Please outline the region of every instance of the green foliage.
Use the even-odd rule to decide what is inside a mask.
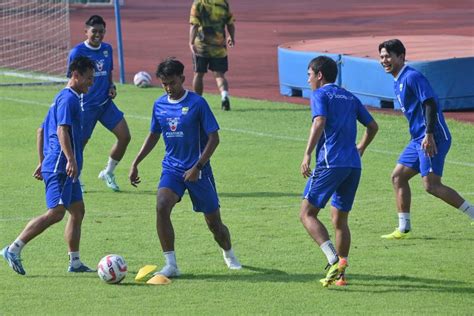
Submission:
[[[65,221],[52,227],[25,247],[22,255],[27,276],[16,275],[0,257],[1,296],[1,314],[289,314],[472,314],[474,278],[469,267],[474,260],[473,243],[473,227],[466,216],[423,191],[419,176],[412,179],[413,239],[398,241],[381,240],[380,235],[391,232],[397,224],[394,198],[389,177],[399,154],[409,139],[406,122],[402,116],[374,113],[381,130],[363,158],[364,170],[351,218],[352,244],[348,273],[349,287],[324,289],[318,281],[324,276],[325,257],[306,234],[298,218],[300,196],[306,182],[298,172],[310,125],[310,114],[307,106],[232,98],[232,112],[221,112],[219,96],[206,95],[221,126],[221,142],[212,160],[224,221],[231,231],[235,251],[245,268],[241,271],[229,271],[225,266],[220,252],[205,224],[202,215],[193,213],[189,197],[185,196],[173,212],[177,257],[183,275],[168,286],[150,286],[135,284],[132,277],[145,264],[163,265],[163,260],[155,229],[155,195],[164,149],[162,141],[139,167],[142,182],[137,189],[127,184],[128,168],[148,132],[152,103],[163,91],[157,88],[141,89],[127,85],[118,87],[117,105],[124,111],[132,133],[132,141],[126,155],[116,170],[117,180],[123,191],[114,194],[96,176],[106,163],[114,137],[99,124],[85,151],[84,181],[88,192],[84,196],[86,207],[81,246],[81,256],[84,262],[93,266],[106,254],[119,253],[129,264],[129,274],[122,285],[105,285],[95,274],[71,275],[67,273],[67,249],[62,237]],[[44,185],[30,177],[36,164],[35,133],[60,86],[18,88],[0,88],[0,170],[2,177],[0,184],[0,247],[10,243],[30,219],[44,212]],[[472,125],[449,121],[454,140],[446,165],[444,181],[472,201],[474,172],[473,149],[474,129]],[[321,219],[332,232],[328,211],[321,211]]]

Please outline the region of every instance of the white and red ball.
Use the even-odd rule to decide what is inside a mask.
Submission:
[[[133,80],[135,86],[142,88],[145,88],[151,86],[151,84],[152,78],[150,74],[144,71],[139,71],[141,72],[136,73]]]
[[[97,267],[97,271],[100,279],[109,284],[116,284],[122,281],[126,277],[127,271],[127,265],[123,257],[115,254],[111,254],[102,258],[99,263]]]

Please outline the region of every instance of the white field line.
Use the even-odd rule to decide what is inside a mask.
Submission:
[[[230,128],[221,128],[221,130],[235,133],[244,134],[274,139],[284,140],[288,140],[302,142],[306,142],[307,140],[303,138],[280,135],[248,130],[244,129]],[[40,102],[28,100],[20,99],[5,97],[0,96],[0,100],[5,100],[19,103],[24,104],[35,105],[47,107],[51,105]],[[371,152],[393,156],[398,156],[400,153],[390,151],[377,149],[370,147],[367,149]],[[446,160],[446,163],[451,164],[474,168],[474,163],[461,161]],[[131,118],[142,120],[150,121],[150,117],[130,114],[126,114],[126,117]]]

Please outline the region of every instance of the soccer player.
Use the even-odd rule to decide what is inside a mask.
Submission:
[[[193,204],[194,211],[203,213],[206,222],[216,241],[222,249],[225,262],[229,269],[241,269],[241,265],[234,254],[231,244],[230,232],[221,219],[219,202],[210,161],[211,157],[219,143],[218,124],[205,99],[197,94],[184,89],[183,85],[185,78],[183,74],[184,66],[180,61],[173,59],[168,59],[159,64],[156,75],[161,81],[166,93],[155,101],[152,114],[150,132],[131,166],[129,177],[131,183],[134,187],[141,182],[138,173],[138,165],[153,149],[162,134],[164,140],[166,153],[162,162],[162,173],[158,186],[156,211],[157,215],[156,226],[158,235],[166,262],[162,270],[156,273],[169,277],[179,276],[180,272],[176,261],[174,245],[175,236],[170,217],[172,209],[181,199],[187,189]]]
[[[80,93],[86,93],[93,83],[94,75],[94,63],[86,57],[78,57],[69,64],[69,71],[71,76],[66,87],[57,94],[37,134],[37,142],[40,162],[33,175],[36,179],[43,180],[45,184],[47,212],[42,215],[31,220],[14,242],[2,249],[2,255],[15,272],[24,275],[25,271],[21,262],[21,251],[25,245],[52,225],[62,220],[67,209],[70,215],[65,228],[65,238],[68,244],[70,262],[68,272],[94,272],[80,261],[79,248],[82,222],[85,211],[80,185],[77,179],[81,172],[83,161],[82,135],[81,120],[82,113],[80,105]]]
[[[113,66],[112,49],[111,45],[103,42],[104,37],[106,30],[106,24],[102,17],[97,15],[92,15],[85,23],[85,30],[86,40],[75,47],[70,51],[68,62],[69,63],[78,56],[86,56],[95,62],[95,77],[94,84],[87,94],[83,95],[82,103],[83,115],[83,130],[84,146],[86,145],[92,134],[96,124],[99,121],[106,128],[114,134],[117,139],[111,150],[106,167],[99,174],[99,179],[102,179],[108,187],[115,191],[119,191],[119,187],[116,182],[114,172],[117,165],[123,157],[131,138],[128,126],[123,113],[118,108],[112,100],[116,97],[117,93],[112,77]]]
[[[411,139],[399,158],[396,166],[392,173],[392,182],[395,194],[399,220],[399,226],[391,233],[380,237],[387,239],[403,239],[409,237],[411,228],[410,215],[411,194],[409,180],[420,172],[423,181],[423,185],[426,191],[465,213],[474,220],[474,206],[464,199],[454,190],[441,182],[445,158],[451,145],[451,136],[436,95],[428,81],[421,73],[405,64],[406,51],[402,42],[396,38],[384,42],[379,45],[380,62],[385,71],[394,77],[394,92],[400,104],[401,110],[408,120]]]
[[[193,57],[194,70],[193,89],[197,94],[202,95],[203,91],[203,77],[209,68],[213,73],[222,99],[221,106],[223,110],[229,111],[230,107],[228,83],[224,73],[228,71],[227,45],[232,48],[235,44],[235,30],[234,19],[227,0],[194,0],[190,14],[190,25],[189,44]],[[226,41],[226,27],[229,34]]]
[[[336,62],[327,56],[319,56],[310,62],[308,68],[308,81],[313,91],[311,97],[312,124],[305,152],[301,165],[301,173],[305,178],[309,178],[304,190],[300,213],[301,222],[309,234],[327,257],[329,269],[325,278],[320,281],[325,288],[331,284],[346,285],[345,270],[348,265],[348,258],[351,240],[351,236],[348,221],[349,213],[352,207],[361,174],[361,157],[375,136],[378,130],[378,125],[366,109],[354,95],[334,83],[336,79],[338,71]],[[317,216],[319,212],[326,204],[332,195],[331,207],[332,223],[335,230],[336,246],[331,242],[327,229]],[[356,146],[357,121],[366,126],[366,130],[360,141]],[[316,166],[312,173],[310,167],[312,154],[316,147]]]

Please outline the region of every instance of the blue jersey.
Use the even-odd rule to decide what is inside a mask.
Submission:
[[[97,48],[90,46],[85,41],[72,49],[69,54],[68,61],[68,70],[69,68],[69,64],[76,58],[80,56],[85,56],[92,60],[95,64],[94,81],[87,94],[83,95],[82,105],[84,110],[93,109],[105,104],[109,100],[110,78],[113,68],[112,48],[110,44],[103,43]],[[71,77],[68,72],[68,77]]]
[[[82,157],[82,134],[81,119],[82,113],[80,103],[80,95],[71,88],[65,88],[59,92],[49,110],[42,124],[43,132],[43,149],[44,159],[42,165],[42,172],[62,173],[66,174],[66,166],[67,160],[61,148],[57,132],[58,126],[67,125],[69,128],[69,135],[73,151],[75,156],[79,171],[82,169],[83,158]]]
[[[433,98],[437,105],[437,117],[434,132],[434,137],[436,142],[450,139],[451,137],[449,130],[445,121],[444,116],[436,95],[428,81],[420,72],[408,66],[404,66],[394,81],[394,92],[400,104],[401,109],[409,123],[409,129],[412,139],[416,141],[421,141],[424,137],[426,132],[425,107],[422,103],[428,99]]]
[[[155,101],[153,108],[150,131],[154,133],[163,135],[165,146],[165,155],[162,163],[163,171],[170,171],[182,177],[185,171],[193,167],[197,162],[208,141],[208,134],[215,132],[219,130],[219,126],[206,100],[197,94],[186,90],[184,96],[179,100],[171,100],[166,94]],[[203,169],[211,168],[208,162]]]
[[[318,116],[326,117],[326,122],[325,127],[317,146],[316,153],[316,168],[335,168],[342,167],[361,168],[360,156],[356,147],[357,125],[357,120],[365,126],[374,120],[367,110],[353,94],[342,88],[334,84],[328,84],[312,92],[311,99],[311,108],[313,120]]]

